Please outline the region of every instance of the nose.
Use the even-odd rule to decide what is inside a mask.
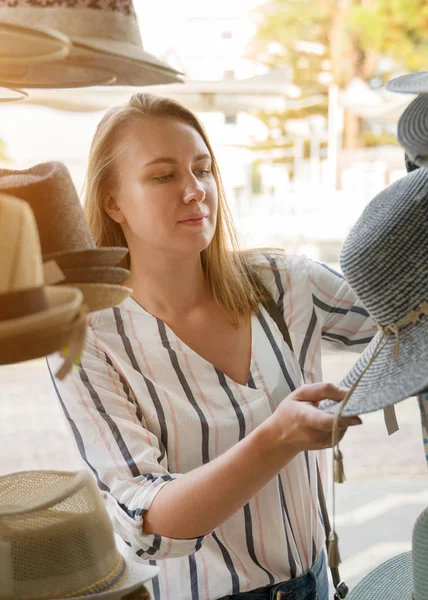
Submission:
[[[205,198],[205,191],[201,184],[201,182],[192,174],[186,183],[186,186],[184,191],[183,200],[187,205],[192,202],[201,203]]]

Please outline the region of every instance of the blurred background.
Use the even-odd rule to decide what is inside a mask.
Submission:
[[[217,0],[213,2],[162,0],[134,1],[145,49],[187,74],[185,84],[151,86],[147,91],[176,98],[197,113],[206,127],[216,153],[243,247],[270,246],[283,247],[290,253],[302,253],[339,270],[339,253],[344,239],[367,203],[381,190],[405,173],[403,150],[397,144],[395,134],[398,118],[413,97],[388,93],[382,88],[388,79],[427,65],[428,0],[291,0]],[[388,438],[381,413],[364,416],[364,425],[348,432],[343,444],[347,482],[337,488],[337,521],[343,561],[343,574],[352,586],[375,565],[410,547],[411,528],[416,517],[428,503],[427,473],[417,404],[414,398],[400,403],[397,408],[400,431]],[[60,160],[69,168],[79,193],[83,187],[90,142],[98,122],[109,107],[125,102],[138,88],[107,87],[63,90],[32,90],[27,101],[0,105],[0,168],[22,169],[47,160]],[[52,390],[43,361],[36,361],[0,368],[0,474],[34,468],[80,468],[82,464]],[[324,358],[324,379],[337,382],[357,358],[353,353],[326,354]]]

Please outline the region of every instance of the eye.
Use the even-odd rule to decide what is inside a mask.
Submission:
[[[207,169],[200,169],[196,171],[197,176],[202,178],[207,177],[210,173],[211,175],[211,170]]]
[[[154,177],[155,180],[161,183],[165,183],[169,181],[173,178],[174,174],[173,173],[170,173],[156,177]]]

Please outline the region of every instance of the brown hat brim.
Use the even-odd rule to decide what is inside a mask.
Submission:
[[[132,294],[132,289],[124,286],[100,283],[77,283],[72,285],[79,289],[83,295],[83,302],[87,307],[89,312],[93,312],[114,307],[121,303]],[[62,287],[61,283],[58,287]]]
[[[68,252],[56,252],[43,255],[43,261],[45,262],[52,259],[55,260],[60,268],[76,268],[96,266],[117,266],[128,253],[128,248],[122,247],[100,247]]]

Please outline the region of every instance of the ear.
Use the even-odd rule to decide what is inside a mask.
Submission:
[[[117,203],[116,199],[112,195],[108,195],[103,201],[103,207],[106,213],[117,223],[122,224],[126,222],[126,219],[121,209]]]

